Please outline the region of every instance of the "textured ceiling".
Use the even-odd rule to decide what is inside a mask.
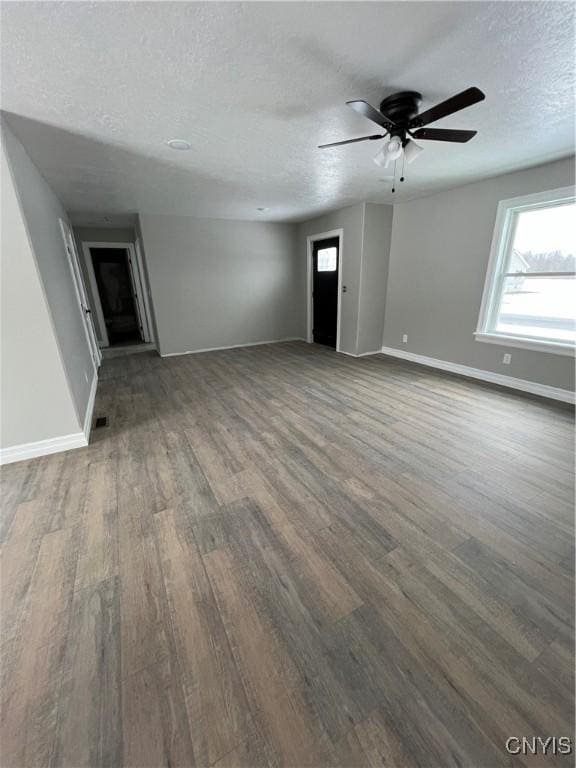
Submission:
[[[251,219],[294,220],[363,200],[385,202],[416,197],[481,178],[571,155],[574,150],[574,5],[570,2],[322,2],[318,3],[2,2],[2,107],[12,128],[67,207],[73,211],[120,213],[135,211]],[[318,151],[317,144],[375,132],[373,124],[345,106],[346,99],[366,99],[377,106],[385,95],[399,89],[416,89],[424,95],[423,109],[474,84],[485,91],[487,100],[434,126],[479,130],[479,135],[466,145],[427,142],[396,196],[372,159],[379,146],[374,142]],[[179,153],[164,145],[171,138],[186,138],[193,148]]]

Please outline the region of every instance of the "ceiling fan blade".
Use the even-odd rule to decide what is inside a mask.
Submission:
[[[424,126],[468,107],[485,99],[485,95],[478,87],[471,87],[422,113],[412,119],[409,125],[410,128]]]
[[[379,125],[387,131],[389,131],[396,127],[394,123],[365,101],[361,100],[355,100],[346,102],[353,110],[364,116]]]
[[[477,131],[469,130],[435,129],[433,128],[423,128],[416,131],[412,134],[414,138],[421,140],[430,140],[463,143],[467,142],[477,134]]]
[[[385,135],[377,134],[373,135],[362,137],[336,142],[326,144],[317,146],[320,148],[327,148],[332,147],[354,143],[363,141],[372,140],[383,139]]]

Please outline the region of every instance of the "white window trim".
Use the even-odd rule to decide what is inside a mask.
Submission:
[[[493,315],[496,310],[496,298],[499,294],[502,277],[502,266],[507,254],[510,241],[514,234],[515,214],[523,208],[532,209],[539,206],[546,207],[554,203],[576,198],[575,188],[571,186],[560,188],[500,201],[498,206],[480,311],[477,330],[474,334],[476,341],[535,350],[564,355],[573,356],[575,349],[573,344],[544,339],[540,337],[518,336],[491,331]]]

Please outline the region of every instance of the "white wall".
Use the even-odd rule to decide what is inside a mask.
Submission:
[[[475,341],[473,334],[476,329],[498,203],[503,199],[574,184],[574,158],[565,160],[479,182],[410,202],[397,204],[394,213],[383,339],[384,346],[569,390],[574,389],[574,361],[568,357],[550,353],[492,345]],[[512,353],[512,365],[502,365],[504,352]],[[400,343],[403,333],[408,334],[408,344]]]
[[[142,214],[140,220],[158,335],[157,343],[161,355],[304,336],[300,267],[294,247],[294,225],[203,219],[187,217]]]
[[[21,445],[80,433],[86,407],[89,384],[83,380],[83,371],[91,369],[89,351],[81,347],[87,343],[79,337],[81,318],[75,316],[70,303],[71,280],[62,267],[65,257],[64,246],[58,230],[58,217],[63,211],[16,139],[7,129],[2,129],[1,270],[1,348],[2,352],[0,404],[1,424],[0,448],[4,451]],[[49,307],[49,296],[59,296],[60,306]],[[57,338],[57,329],[63,333],[62,345]]]

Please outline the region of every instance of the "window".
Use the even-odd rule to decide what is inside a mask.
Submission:
[[[330,247],[323,249],[319,249],[317,255],[317,272],[323,272],[327,271],[330,272],[336,271],[337,267],[337,247]]]
[[[569,354],[573,351],[576,338],[576,200],[573,187],[504,201],[499,205],[476,340],[546,350]]]

